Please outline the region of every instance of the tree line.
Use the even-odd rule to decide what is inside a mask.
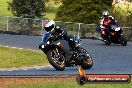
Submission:
[[[57,12],[55,20],[68,21],[76,22],[89,23],[96,23],[98,19],[98,18],[102,13],[103,10],[105,10],[109,9],[112,5],[112,0],[56,0],[54,1],[59,1],[63,4],[58,8],[58,12]],[[43,17],[43,14],[46,10],[45,1],[43,0],[12,0],[12,2],[9,2],[9,6],[8,8],[13,14],[14,15],[19,17],[34,18],[39,17]],[[46,0],[47,2],[50,0]]]

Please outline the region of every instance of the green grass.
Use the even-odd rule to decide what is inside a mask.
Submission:
[[[8,68],[15,67],[28,66],[32,66],[36,65],[34,66],[44,65],[48,64],[48,62],[45,55],[43,54],[45,53],[35,51],[25,50],[16,49],[3,47],[0,47],[0,68]]]
[[[6,3],[12,1],[10,0],[0,0],[0,16],[12,16],[12,13],[6,9],[8,9],[8,3]]]
[[[78,85],[78,84],[74,82],[70,83],[66,82],[68,83],[55,83],[41,84],[32,84],[28,85],[30,84],[26,85],[25,84],[23,85],[12,85],[7,88],[132,88],[132,83],[128,84],[86,84],[82,86],[83,85]]]

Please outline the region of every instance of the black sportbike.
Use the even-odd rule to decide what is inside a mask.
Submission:
[[[104,42],[106,43],[104,44],[110,45],[112,43],[117,44],[121,44],[122,46],[126,46],[127,45],[127,41],[126,37],[124,37],[123,33],[122,35],[122,30],[120,26],[119,27],[118,23],[114,24],[113,24],[109,26],[109,28],[102,27],[101,35],[102,39],[100,39]]]
[[[84,69],[89,69],[93,66],[93,62],[92,58],[88,52],[80,46],[80,38],[77,36],[73,36],[69,39],[75,42],[75,44],[76,48],[71,48],[71,47],[68,42],[69,41],[64,40],[63,36],[62,35],[54,36],[53,36],[51,32],[45,32],[42,37],[42,40],[39,46],[39,50],[40,48],[47,56],[49,63],[57,70],[62,71],[66,68],[65,67],[77,66],[78,65],[82,67]]]

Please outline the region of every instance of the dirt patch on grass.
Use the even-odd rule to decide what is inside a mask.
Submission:
[[[75,77],[40,77],[36,78],[38,77],[33,78],[29,77],[31,78],[25,77],[27,78],[21,77],[17,77],[19,78],[14,77],[16,78],[0,78],[0,88],[6,88],[12,85],[21,85],[30,84],[28,85],[32,84],[36,84],[51,83],[58,83],[62,82],[60,83],[68,82],[72,82],[76,80]]]

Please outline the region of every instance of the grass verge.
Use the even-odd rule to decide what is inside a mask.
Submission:
[[[8,86],[8,88],[132,88],[132,83],[128,84],[86,84],[82,86],[83,85],[79,85],[75,82],[62,82],[58,83],[53,83],[39,84],[32,84],[24,85],[26,84],[22,85],[16,85]]]
[[[39,52],[35,51],[25,50],[23,48],[23,50],[11,48],[1,47],[0,45],[0,68],[9,68],[16,67],[27,66],[31,66],[38,65],[36,66],[44,65],[48,64],[48,62],[46,58],[46,57],[43,52]]]
[[[10,0],[0,0],[0,15],[3,16],[12,16],[12,15],[11,11],[8,11],[8,3],[6,3],[12,1]]]

